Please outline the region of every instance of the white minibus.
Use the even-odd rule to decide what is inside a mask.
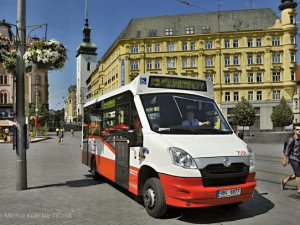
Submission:
[[[187,208],[212,206],[228,204],[235,205],[252,198],[256,186],[254,153],[248,145],[237,137],[224,117],[213,98],[213,84],[209,80],[186,77],[175,75],[149,74],[140,74],[132,82],[86,103],[84,108],[81,150],[81,157],[82,163],[90,167],[93,178],[105,177],[126,189],[142,199],[148,215],[159,218],[165,215],[169,206],[183,207]]]

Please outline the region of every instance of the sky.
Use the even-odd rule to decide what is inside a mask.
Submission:
[[[253,9],[266,8],[271,8],[277,15],[280,19],[280,11],[277,7],[281,4],[281,0],[251,0],[233,0],[185,0],[190,3],[189,5],[179,2],[184,0],[93,0],[88,0],[88,12],[89,24],[91,28],[91,42],[95,43],[98,47],[97,52],[97,60],[100,60],[102,56],[119,35],[132,18],[167,15],[210,12],[217,11],[219,7],[218,2],[221,2],[221,11],[250,9],[252,5]],[[84,25],[85,11],[85,0],[26,0],[26,26],[49,23],[47,31],[47,39],[56,39],[67,47],[68,51],[68,61],[63,69],[56,71],[49,71],[49,108],[57,110],[63,108],[63,102],[67,95],[69,85],[76,85],[76,49],[83,40],[82,29]],[[0,0],[0,20],[5,19],[7,23],[16,24],[17,18],[17,4],[18,0]],[[27,28],[27,35],[31,32],[31,35],[41,38],[45,37],[45,28],[38,29],[31,31],[32,28]],[[15,33],[15,27],[11,30]],[[299,45],[299,37],[296,43]],[[300,6],[298,1],[298,10]]]

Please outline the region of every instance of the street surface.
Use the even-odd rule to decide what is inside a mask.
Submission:
[[[133,195],[107,180],[93,181],[87,167],[80,163],[80,131],[73,137],[66,133],[63,145],[58,145],[55,138],[40,142],[32,143],[27,153],[28,190],[16,191],[16,154],[12,149],[11,144],[0,144],[0,224],[54,224],[104,224],[122,224],[126,225],[145,224],[157,225],[164,224],[239,224],[247,225],[252,224],[258,225],[262,224],[271,225],[283,224],[290,225],[299,224],[298,218],[300,210],[300,196],[296,196],[296,183],[292,180],[286,190],[282,191],[280,187],[280,179],[293,173],[289,165],[285,168],[281,165],[282,157],[282,144],[251,144],[250,146],[255,150],[257,167],[257,175],[258,183],[253,200],[243,203],[238,207],[231,207],[225,206],[195,209],[185,209],[171,208],[164,219],[155,219],[149,216],[141,204],[136,202]]]

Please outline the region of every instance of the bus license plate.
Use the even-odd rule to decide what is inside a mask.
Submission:
[[[235,189],[221,190],[217,191],[217,198],[221,198],[228,197],[237,196],[241,195],[241,188],[237,188]]]

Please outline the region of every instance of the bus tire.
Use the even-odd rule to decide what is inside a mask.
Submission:
[[[100,178],[100,176],[98,172],[97,173],[96,162],[95,158],[92,158],[91,173],[93,179],[95,180],[99,180]]]
[[[168,207],[165,200],[165,196],[162,189],[161,184],[159,179],[155,177],[148,179],[145,183],[143,190],[143,197],[144,207],[145,207],[148,214],[153,217],[158,218],[163,216],[166,214]]]

